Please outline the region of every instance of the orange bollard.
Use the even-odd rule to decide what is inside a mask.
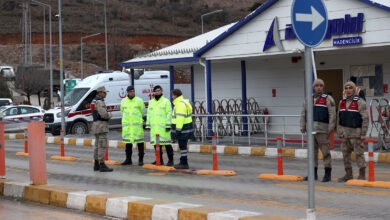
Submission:
[[[156,166],[160,166],[161,165],[160,156],[160,145],[159,134],[156,134]]]
[[[46,163],[45,140],[45,127],[44,122],[40,121],[32,121],[28,123],[28,128],[29,132],[28,136],[28,143],[30,147],[29,163],[30,175],[30,179],[33,185],[42,185],[47,183],[46,172]]]
[[[213,170],[218,170],[217,152],[216,141],[216,136],[212,136],[212,146],[213,162]]]
[[[369,161],[369,182],[373,182],[375,181],[374,170],[374,158],[373,147],[374,149],[373,144],[373,139],[369,139],[368,142],[368,149],[369,153],[368,151]]]
[[[26,127],[24,130],[24,152],[17,152],[16,155],[19,156],[29,156],[28,149],[28,130]]]
[[[277,139],[277,145],[278,161],[278,175],[283,175],[283,163],[282,150],[281,146],[282,148],[282,139],[283,138],[279,137]]]
[[[330,134],[329,138],[330,140],[330,147],[329,145],[330,149],[334,149],[334,132],[333,130]]]
[[[4,132],[4,123],[2,122],[0,122],[0,179],[3,178],[5,178],[6,174],[5,161],[5,151]]]
[[[61,134],[65,131],[62,130],[60,131],[61,135],[61,157],[65,157],[64,148],[64,138],[63,137],[65,136]]]
[[[108,154],[108,150],[109,146],[108,145],[109,143],[107,142],[107,148],[105,154],[105,164],[110,165],[118,165],[122,164],[118,161],[109,160]]]
[[[25,146],[24,144],[25,150],[24,154],[25,153],[28,154],[28,132],[27,128],[25,129],[24,130],[24,142]]]

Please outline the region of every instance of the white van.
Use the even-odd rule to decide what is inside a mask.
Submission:
[[[102,73],[90,76],[79,82],[76,86],[70,93],[66,95],[64,101],[66,129],[66,133],[77,134],[87,134],[89,131],[89,126],[93,120],[90,106],[91,102],[96,95],[96,89],[99,87],[104,86],[108,92],[105,101],[108,111],[112,113],[113,118],[109,121],[110,125],[110,128],[121,128],[121,121],[120,106],[121,100],[127,96],[126,88],[130,85],[130,78],[128,74],[119,71],[108,73]],[[169,98],[169,71],[146,71],[135,83],[136,96],[142,98],[146,105],[153,96],[153,88],[156,84],[162,86],[165,96]],[[46,132],[52,133],[54,135],[59,135],[61,128],[61,109],[57,107],[58,108],[47,110],[43,118],[45,122]]]

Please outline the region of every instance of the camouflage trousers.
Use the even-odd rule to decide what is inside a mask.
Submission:
[[[102,133],[100,134],[95,134],[95,142],[94,155],[94,159],[99,161],[99,163],[104,163],[104,159],[107,148],[107,133]]]
[[[358,167],[361,168],[365,168],[366,164],[364,154],[365,151],[364,146],[360,139],[361,138],[343,138],[342,141],[341,149],[343,154],[344,163],[344,167],[347,168],[352,168],[351,159],[351,155],[353,150],[354,151],[356,156],[356,162]]]
[[[324,167],[329,168],[331,168],[332,167],[331,162],[331,157],[329,145],[330,141],[329,140],[329,134],[325,133],[318,133],[314,135],[314,159],[315,167],[318,167],[318,150],[320,149],[322,153],[323,157],[323,159]]]

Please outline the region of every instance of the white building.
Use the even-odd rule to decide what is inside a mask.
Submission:
[[[296,38],[291,26],[291,7],[293,0],[269,0],[253,12],[238,22],[223,27],[145,56],[124,62],[121,66],[132,68],[188,68],[193,69],[194,95],[194,100],[233,98],[253,97],[273,115],[299,115],[302,107],[304,96],[304,47]],[[328,13],[329,18],[327,39],[314,49],[318,77],[325,81],[327,92],[332,94],[336,101],[340,99],[344,83],[352,76],[357,76],[358,84],[366,93],[368,106],[373,98],[385,98],[390,99],[388,88],[390,81],[390,0],[324,0]],[[289,133],[299,133],[299,126],[290,127]],[[206,68],[202,66],[200,62],[205,62]],[[298,124],[297,118],[291,123]],[[207,110],[211,112],[211,105]]]

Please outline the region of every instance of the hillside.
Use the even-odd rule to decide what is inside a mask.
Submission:
[[[200,19],[202,14],[222,8],[224,12],[206,17],[204,21],[204,30],[208,31],[240,19],[245,16],[263,0],[129,0],[107,0],[107,19],[109,38],[109,62],[111,68],[117,68],[119,62],[132,58],[135,54],[144,53],[173,44],[201,33],[201,23]],[[67,71],[78,72],[77,68],[80,64],[80,38],[85,35],[104,32],[104,5],[95,0],[63,0],[62,6],[64,54],[64,65]],[[14,65],[21,62],[22,20],[22,0],[0,0],[0,64],[9,64]],[[43,63],[43,12],[42,7],[32,5],[31,9],[33,53],[33,62],[38,63]],[[91,72],[104,66],[104,34],[88,40],[85,47],[85,58],[86,66],[91,66]],[[58,18],[54,15],[58,14],[57,5],[57,0],[39,0],[52,6],[53,36],[54,44],[58,43]],[[45,21],[48,29],[48,14]],[[58,54],[56,44],[55,46],[55,55]]]

